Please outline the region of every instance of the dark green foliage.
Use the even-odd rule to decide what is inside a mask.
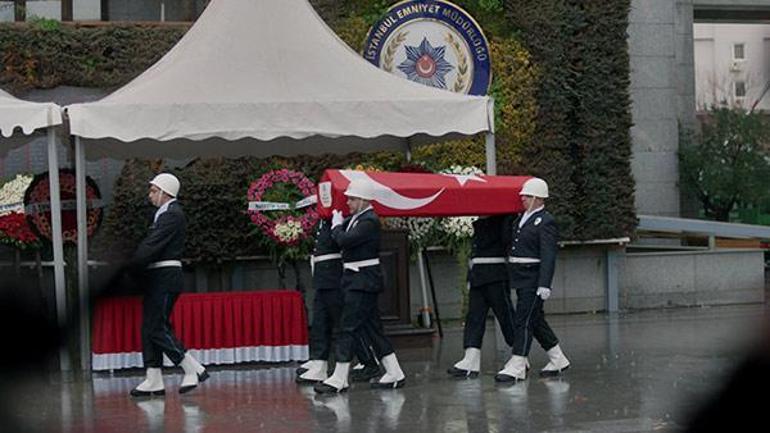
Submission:
[[[534,143],[522,149],[521,160],[526,172],[545,178],[552,187],[552,209],[560,224],[563,239],[589,239],[627,236],[632,233],[636,224],[633,193],[634,185],[630,167],[631,145],[629,130],[631,126],[629,87],[629,69],[626,34],[629,0],[550,0],[539,2],[524,0],[506,0],[506,14],[519,37],[543,71],[538,96],[539,109]]]
[[[188,25],[164,25],[146,26],[126,24],[83,27],[72,25],[51,26],[33,22],[29,25],[0,24],[0,84],[15,91],[30,87],[46,88],[61,85],[110,88],[122,85],[141,73],[166,53],[187,31]]]
[[[737,206],[760,208],[770,199],[770,157],[764,147],[770,139],[770,126],[762,113],[747,113],[744,109],[720,107],[709,110],[707,118],[702,123],[702,130],[700,135],[688,130],[682,130],[680,140],[680,168],[683,187],[695,194],[701,203],[705,216],[721,221],[729,221],[731,211]]]

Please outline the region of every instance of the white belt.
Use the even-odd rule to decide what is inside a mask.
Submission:
[[[379,265],[380,263],[379,257],[374,259],[371,259],[352,262],[347,262],[343,263],[343,268],[354,271],[354,272],[358,272],[360,268]]]
[[[508,261],[503,257],[474,257],[470,259],[470,265],[471,269],[474,265],[487,264],[504,264]]]
[[[162,260],[164,261],[160,261],[152,263],[147,266],[147,269],[155,269],[169,267],[177,267],[181,268],[183,263],[179,260]]]
[[[331,254],[327,254],[316,256],[312,256],[311,258],[311,262],[315,264],[318,263],[325,261],[336,259],[341,259],[342,257],[341,253],[329,253]]]
[[[314,274],[314,270],[315,264],[326,261],[330,260],[339,259],[342,257],[341,253],[332,253],[316,256],[311,256],[310,259],[311,270],[311,274]]]
[[[508,259],[509,262],[515,264],[534,264],[539,263],[542,261],[541,260],[537,258],[525,257],[519,257],[509,256]]]

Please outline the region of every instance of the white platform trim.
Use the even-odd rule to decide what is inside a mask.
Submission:
[[[274,362],[303,361],[309,359],[309,352],[308,345],[288,345],[286,346],[262,346],[210,349],[189,349],[189,353],[205,365],[234,364],[244,362]],[[124,352],[120,353],[98,354],[92,353],[92,370],[97,371],[110,370],[139,367],[143,367],[141,352]],[[164,354],[164,366],[174,366],[170,361]]]

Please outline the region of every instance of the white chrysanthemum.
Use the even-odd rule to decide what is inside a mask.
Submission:
[[[7,182],[0,189],[0,216],[6,215],[12,212],[23,212],[23,205],[24,195],[27,189],[33,180],[32,176],[18,174],[14,179]]]
[[[430,232],[433,227],[436,223],[433,218],[409,217],[400,217],[396,218],[386,218],[386,225],[391,228],[407,230],[410,242],[419,242],[425,238]]]
[[[440,173],[448,174],[471,175],[483,175],[484,171],[474,166],[466,166],[453,165],[449,167],[440,171]]]
[[[299,221],[292,220],[288,220],[280,223],[277,223],[273,231],[276,237],[280,239],[283,242],[287,243],[298,240],[303,233],[302,227]]]
[[[445,233],[458,239],[463,239],[472,237],[473,233],[473,222],[477,220],[477,217],[451,217],[442,219],[439,228]],[[457,165],[453,165],[448,168],[441,171],[441,173],[448,174],[471,175],[479,175],[484,174],[483,170],[473,166],[466,167]]]

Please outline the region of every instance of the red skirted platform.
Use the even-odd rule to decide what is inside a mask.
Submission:
[[[177,335],[191,353],[204,364],[227,364],[255,361],[279,362],[308,359],[308,344],[307,319],[301,294],[295,291],[256,291],[252,292],[231,292],[181,295],[175,306],[171,320]],[[115,297],[102,299],[96,304],[93,320],[92,345],[92,362],[94,370],[108,370],[142,366],[141,343],[142,297]]]

